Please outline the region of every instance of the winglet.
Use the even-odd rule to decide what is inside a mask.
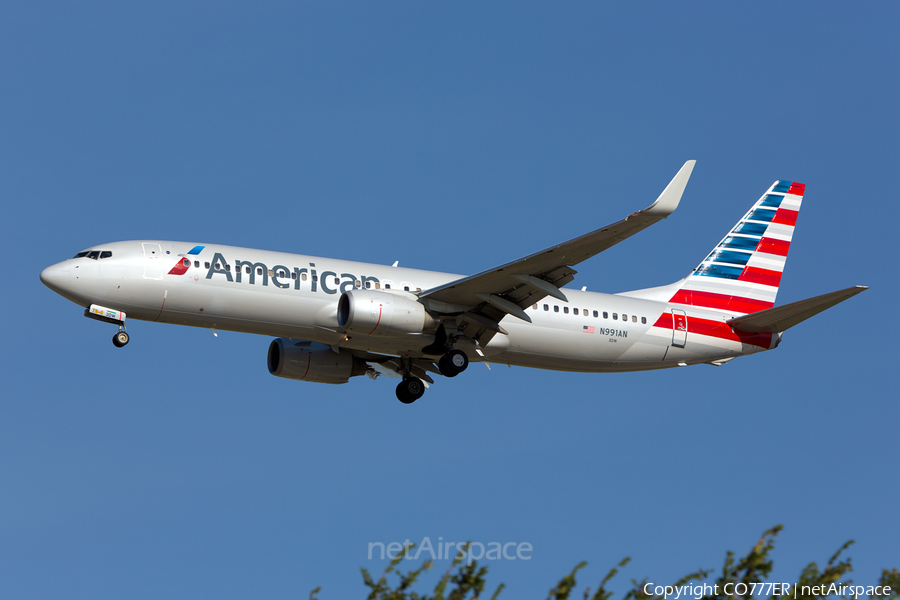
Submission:
[[[695,160],[689,160],[683,166],[652,205],[640,212],[646,214],[664,218],[671,214],[677,208],[696,162]]]

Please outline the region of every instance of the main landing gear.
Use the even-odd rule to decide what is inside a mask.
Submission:
[[[417,377],[411,374],[408,368],[403,373],[403,378],[396,388],[396,394],[398,399],[405,404],[410,404],[421,398],[425,390],[425,383]],[[454,377],[466,369],[469,363],[468,358],[465,353],[459,350],[451,350],[441,358],[438,363],[438,367],[442,375],[449,377]]]
[[[443,355],[438,362],[438,367],[442,375],[449,377],[455,377],[466,369],[469,363],[467,355],[463,352],[459,350],[450,350],[447,354]]]
[[[417,377],[406,375],[396,388],[396,394],[401,403],[410,404],[421,398],[424,393],[425,387],[424,383]]]

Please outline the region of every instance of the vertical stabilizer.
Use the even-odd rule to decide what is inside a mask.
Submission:
[[[670,303],[721,310],[738,314],[747,314],[771,308],[774,304],[805,188],[804,184],[780,180],[775,182],[728,234],[684,281],[671,299]]]

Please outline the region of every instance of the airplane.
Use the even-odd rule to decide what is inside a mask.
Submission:
[[[119,326],[112,343],[119,348],[129,343],[125,318],[273,336],[266,358],[272,376],[338,385],[360,375],[400,377],[395,395],[407,405],[421,397],[435,375],[451,378],[465,371],[470,361],[573,372],[624,372],[704,364],[720,366],[737,357],[777,348],[785,330],[869,288],[856,286],[778,307],[774,304],[806,185],[781,179],[775,182],[690,274],[671,285],[613,294],[565,288],[578,272],[572,267],[671,215],[679,203],[696,161],[687,161],[652,205],[615,223],[525,257],[470,276],[374,264],[205,243],[144,240],[95,245],[43,270],[39,277],[48,288],[85,309],[84,316]]]

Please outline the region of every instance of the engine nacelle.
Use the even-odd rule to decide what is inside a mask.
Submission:
[[[409,293],[379,291],[364,289],[352,289],[342,294],[338,302],[337,318],[339,327],[344,331],[361,335],[386,336],[398,336],[421,333],[427,329],[432,329],[436,324],[416,297]]]
[[[366,374],[368,366],[364,360],[354,356],[348,351],[341,348],[337,354],[328,345],[307,341],[299,341],[286,338],[277,338],[270,344],[267,360],[268,369],[271,374],[279,377],[320,383],[337,384],[347,383],[350,377]]]

